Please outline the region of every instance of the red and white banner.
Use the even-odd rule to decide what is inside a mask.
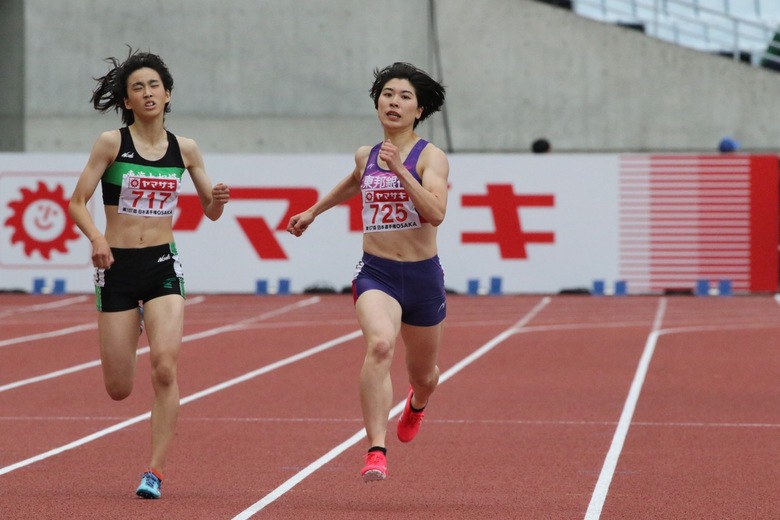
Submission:
[[[735,291],[773,291],[777,288],[778,212],[777,157],[724,156],[622,156],[620,164],[620,275],[635,291],[654,292],[673,287],[690,287],[691,280],[730,280]]]
[[[698,280],[729,280],[736,292],[775,292],[778,284],[778,160],[777,156],[724,155],[600,155],[452,154],[447,218],[439,229],[439,249],[447,287],[458,292],[551,293],[566,289],[589,289],[597,279],[609,286],[622,279],[631,295],[672,289],[694,289]],[[256,292],[258,288],[299,292],[311,287],[346,288],[361,254],[360,202],[357,198],[320,216],[304,235],[297,239],[284,231],[289,217],[315,203],[354,167],[352,155],[205,155],[206,167],[212,181],[230,184],[232,197],[221,220],[213,223],[204,217],[191,182],[185,177],[173,225],[189,292]],[[92,292],[90,245],[67,216],[67,200],[88,156],[81,154],[0,154],[0,290]],[[99,188],[89,205],[100,228],[105,221]]]

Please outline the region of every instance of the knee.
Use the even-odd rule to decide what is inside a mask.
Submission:
[[[152,372],[152,382],[155,387],[168,387],[176,383],[176,366],[174,361],[169,359],[162,360],[154,365]]]
[[[105,387],[107,392],[111,399],[118,401],[124,400],[126,398],[131,394],[132,390],[132,383],[128,384],[124,384],[115,382],[106,382]]]
[[[423,388],[431,390],[435,389],[438,384],[439,378],[439,368],[436,366],[433,371],[425,374],[409,374],[409,380],[413,387],[419,388]]]
[[[394,346],[391,342],[383,338],[379,338],[369,342],[367,356],[371,360],[377,363],[387,363],[391,362],[393,356]]]

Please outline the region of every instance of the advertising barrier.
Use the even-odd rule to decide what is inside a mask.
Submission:
[[[440,256],[448,290],[472,294],[588,292],[643,294],[674,290],[701,291],[703,285],[736,293],[775,292],[778,284],[778,157],[767,155],[603,155],[451,154],[447,217],[438,230]],[[302,237],[297,238],[284,231],[290,216],[307,208],[355,167],[352,155],[205,155],[206,168],[213,183],[224,182],[231,187],[231,199],[221,219],[213,223],[204,216],[191,182],[186,175],[174,220],[175,241],[183,263],[187,289],[190,293],[289,293],[315,289],[341,291],[350,286],[354,269],[361,255],[361,201],[356,198],[319,216]],[[67,215],[67,202],[86,160],[87,154],[0,154],[0,291],[82,293],[93,292],[90,244]],[[103,228],[105,219],[99,188],[89,205],[98,227]]]

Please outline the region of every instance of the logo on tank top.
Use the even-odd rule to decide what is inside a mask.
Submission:
[[[128,158],[130,159],[134,158],[134,153],[130,151],[128,151],[121,154],[122,159],[123,158]]]

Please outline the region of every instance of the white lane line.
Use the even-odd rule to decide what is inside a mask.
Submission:
[[[565,427],[576,426],[590,427],[595,426],[617,426],[617,421],[575,420],[473,419],[433,419],[426,420],[426,424],[489,425],[542,426],[540,427],[559,426]],[[331,423],[363,423],[362,418],[292,417],[198,417],[188,416],[177,419],[179,424],[184,422],[220,424],[229,423],[289,423],[293,424],[316,423],[324,424]],[[633,421],[631,427],[677,429],[765,429],[780,430],[780,423],[735,423],[713,422],[665,422]],[[105,422],[127,419],[119,416],[0,416],[0,422],[15,423],[44,422]]]
[[[196,333],[184,336],[182,339],[182,343],[201,339],[230,331],[241,329],[260,321],[306,306],[316,303],[320,301],[320,297],[312,297],[265,313],[260,315],[231,324],[210,329]],[[45,374],[10,383],[0,386],[0,392],[6,391],[16,388],[63,376],[99,366],[102,362],[98,359],[92,361],[70,367]],[[143,355],[149,353],[150,349],[147,345],[137,350],[137,355]],[[198,300],[191,303],[200,303],[203,299]]]
[[[541,311],[551,301],[551,297],[545,297],[525,316],[517,323],[484,345],[456,364],[440,376],[439,383],[444,382],[481,357],[509,337],[517,333]]]
[[[94,321],[89,323],[69,327],[43,333],[39,333],[2,340],[0,340],[0,347],[4,347],[16,344],[30,342],[42,339],[46,339],[94,329],[97,329],[97,323]],[[64,300],[50,304],[44,304],[36,306],[30,306],[30,309],[38,310],[33,307],[48,308],[53,308],[53,304],[68,305],[75,303],[73,300],[79,301],[87,298],[85,297],[73,299]],[[200,296],[185,301],[185,305],[192,305],[200,303],[206,299]]]
[[[52,379],[70,374],[98,366],[100,366],[100,360],[93,361],[77,365],[38,376],[33,377],[17,381],[0,386],[0,392],[8,391],[20,387]]]
[[[21,336],[4,340],[0,340],[0,347],[5,347],[17,344],[57,337],[80,332],[90,330],[97,328],[97,324],[91,321],[90,323],[73,326],[42,333],[38,333],[25,336]]]
[[[609,449],[606,456],[585,516],[585,520],[599,520],[603,507],[633,416],[660,333],[660,328],[666,308],[666,298],[661,298],[650,334],[648,337],[618,423]]]
[[[184,398],[180,401],[182,405],[215,393],[269,372],[304,359],[334,347],[340,344],[351,340],[361,336],[361,331],[357,330],[348,334],[322,344],[268,365],[256,370],[201,391]]]
[[[296,362],[319,353],[361,336],[361,331],[358,330],[276,362],[206,389],[181,399],[181,405],[188,403],[226,389],[271,371]],[[151,412],[147,412],[124,421],[67,444],[5,467],[0,468],[0,476],[81,446],[137,423],[151,418]]]
[[[234,517],[233,520],[245,520],[251,517],[282,496],[312,474],[361,440],[366,437],[366,430],[363,428],[316,460],[261,499]],[[443,383],[491,350],[512,335],[516,333],[545,307],[552,300],[546,296],[520,321],[485,344],[468,356],[440,375],[439,384]],[[405,404],[405,399],[393,407],[389,413],[388,420],[401,413]]]
[[[67,298],[42,304],[37,304],[0,311],[0,318],[11,316],[23,313],[56,308],[71,305],[76,303],[80,303],[87,300],[89,297],[85,295]]]

